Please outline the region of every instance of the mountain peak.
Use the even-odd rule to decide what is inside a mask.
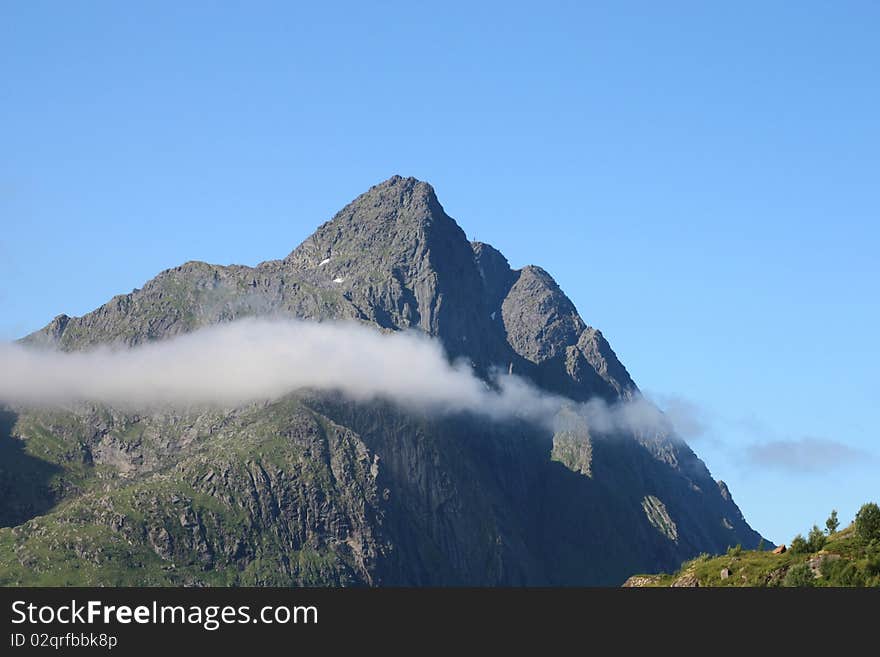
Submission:
[[[396,174],[386,180],[373,186],[356,198],[334,217],[332,221],[346,216],[361,221],[379,218],[401,220],[428,220],[434,218],[444,218],[455,224],[445,213],[439,202],[432,186],[428,183],[413,177],[403,177]]]
[[[371,192],[386,193],[398,193],[404,196],[419,196],[427,198],[434,198],[436,201],[436,196],[433,187],[428,183],[413,177],[406,177],[396,174],[386,180],[371,187],[367,194]]]
[[[207,325],[253,315],[291,316],[308,319],[359,319],[385,329],[419,329],[441,340],[450,358],[466,357],[482,375],[497,367],[523,375],[550,391],[582,400],[597,396],[611,400],[637,389],[605,338],[582,320],[574,306],[547,272],[533,265],[514,271],[501,252],[484,242],[469,243],[464,232],[443,209],[430,183],[396,174],[359,195],[282,260],[267,261],[254,268],[239,266],[220,267],[194,261],[166,271],[130,294],[120,295],[84,318],[57,318],[48,326],[24,339],[29,343],[74,349],[106,342],[133,345],[189,331]]]
[[[340,295],[343,304],[351,305],[357,317],[373,322],[384,328],[419,328],[441,339],[452,357],[467,355],[480,365],[493,350],[487,344],[486,324],[489,313],[484,299],[483,286],[471,247],[464,232],[444,210],[430,185],[415,178],[396,175],[371,188],[353,200],[330,220],[322,225],[284,260],[284,269],[316,290],[323,290],[325,295]]]
[[[465,235],[455,221],[446,214],[430,184],[412,177],[394,176],[372,187],[349,203],[330,220],[322,225],[286,258],[288,262],[299,265],[312,261],[317,256],[319,262],[334,252],[347,252],[353,256],[376,247],[381,243],[408,248],[413,242],[422,242],[440,232],[445,233],[448,238],[466,243]]]
[[[444,213],[433,188],[430,184],[414,177],[405,177],[395,174],[386,180],[371,187],[351,202],[348,207],[354,206],[381,207],[389,210],[394,208],[398,210],[397,214],[406,214],[408,209],[418,216],[424,216],[419,210],[429,209],[434,212]],[[345,209],[336,216],[343,214]]]

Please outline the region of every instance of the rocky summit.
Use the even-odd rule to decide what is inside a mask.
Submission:
[[[637,572],[671,571],[699,553],[722,553],[730,546],[755,547],[762,538],[748,526],[723,482],[716,482],[696,455],[675,436],[593,435],[585,428],[552,432],[523,422],[495,421],[463,414],[436,417],[405,410],[389,402],[354,402],[339,395],[300,391],[276,400],[224,409],[130,410],[83,403],[57,408],[2,407],[0,418],[0,582],[5,585],[618,585]],[[34,347],[76,351],[101,345],[134,346],[240,318],[257,316],[356,321],[388,331],[416,328],[441,341],[450,359],[467,359],[480,377],[498,367],[526,378],[542,389],[580,401],[600,398],[611,403],[638,395],[637,386],[600,331],[588,325],[551,276],[537,265],[512,270],[504,256],[488,244],[469,241],[426,182],[394,176],[355,199],[284,258],[249,267],[190,262],[163,272],[132,293],[118,296],[83,317],[60,316],[21,341]]]

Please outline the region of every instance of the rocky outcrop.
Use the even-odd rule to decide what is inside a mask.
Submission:
[[[698,588],[700,585],[697,576],[691,572],[685,572],[669,586],[676,588]]]
[[[622,584],[622,588],[637,588],[655,586],[660,579],[660,576],[654,575],[635,575],[630,577]]]

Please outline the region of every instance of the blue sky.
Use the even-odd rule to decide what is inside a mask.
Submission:
[[[880,40],[880,6],[872,2],[740,2],[342,3],[85,3],[3,2],[0,21],[0,338],[15,338],[41,326],[58,313],[81,314],[185,260],[251,264],[283,256],[356,194],[395,173],[427,179],[468,235],[496,245],[515,266],[538,263],[553,274],[589,323],[602,329],[641,387],[651,395],[682,398],[697,408],[708,430],[691,442],[716,476],[725,479],[752,526],[779,543],[820,522],[834,506],[848,522],[861,502],[878,498],[880,402],[876,387],[880,221]]]

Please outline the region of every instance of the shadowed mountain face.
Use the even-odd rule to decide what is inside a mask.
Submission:
[[[204,584],[537,585],[618,584],[631,574],[676,568],[683,559],[738,543],[754,547],[761,538],[749,528],[729,494],[687,446],[669,437],[592,436],[584,429],[551,434],[537,427],[461,416],[438,419],[405,411],[385,403],[355,403],[337,396],[296,393],[281,400],[231,409],[132,413],[88,404],[55,411],[13,408],[1,449],[41,462],[40,477],[76,484],[41,489],[0,517],[15,529],[0,529],[0,583]],[[611,402],[637,394],[637,387],[601,333],[585,323],[551,276],[538,266],[512,270],[502,254],[487,244],[471,242],[443,209],[429,184],[395,176],[357,198],[283,259],[248,267],[191,262],[164,272],[131,294],[121,295],[84,317],[60,316],[23,342],[73,351],[104,344],[132,346],[246,316],[355,320],[386,330],[419,329],[441,340],[450,358],[467,358],[480,376],[497,367],[526,377],[542,388],[581,401],[599,397]]]

